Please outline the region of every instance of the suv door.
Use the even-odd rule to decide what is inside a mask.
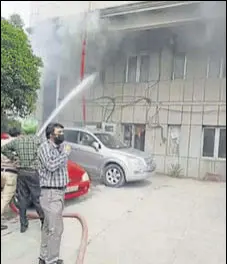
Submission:
[[[77,130],[67,130],[67,129],[63,131],[65,135],[65,139],[72,147],[72,151],[69,158],[74,162],[75,162],[85,169],[86,171],[92,175],[98,175],[100,174],[100,170],[102,158],[102,155],[98,152],[91,146],[92,142],[96,141],[94,137],[91,135],[85,132]]]
[[[80,165],[79,159],[80,158],[78,158],[80,154],[79,150],[78,141],[79,132],[76,130],[69,130],[65,129],[64,131],[65,141],[66,141],[71,144],[72,150],[70,154],[69,159],[74,162],[83,167],[81,163]],[[84,169],[86,170],[85,167]]]
[[[96,151],[92,146],[93,141],[98,143],[96,139],[89,133],[83,131],[79,131],[78,139],[79,157],[77,157],[78,163],[82,166],[92,175],[99,175],[103,156],[100,151],[102,150]]]

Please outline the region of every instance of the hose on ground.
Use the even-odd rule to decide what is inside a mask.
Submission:
[[[77,219],[80,223],[82,227],[82,233],[81,240],[78,252],[77,259],[75,263],[76,264],[83,264],[87,246],[88,238],[88,227],[86,221],[83,216],[80,215],[76,213],[67,213],[63,214],[63,217],[68,218],[73,218]],[[13,202],[11,202],[10,205],[11,210],[17,214],[19,214],[19,212],[17,208]],[[27,216],[30,219],[39,219],[39,216],[35,213],[28,213]]]

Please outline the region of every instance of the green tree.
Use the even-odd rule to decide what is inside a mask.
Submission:
[[[21,128],[21,122],[18,120],[11,117],[5,116],[7,115],[2,115],[1,118],[1,133],[4,132],[8,133],[9,129],[15,127],[19,128],[20,130]]]
[[[42,67],[42,60],[34,55],[28,37],[20,25],[22,25],[17,16],[17,26],[14,22],[1,19],[1,116],[8,111],[12,112],[22,117],[31,113],[34,109],[37,97],[37,92],[40,88],[40,67]]]

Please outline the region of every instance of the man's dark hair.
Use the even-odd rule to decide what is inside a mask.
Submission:
[[[48,139],[50,138],[50,134],[51,136],[54,132],[55,128],[60,128],[64,129],[64,126],[62,124],[58,123],[50,123],[46,128],[45,135],[46,133],[46,138]]]
[[[20,135],[21,134],[21,130],[19,128],[13,127],[11,128],[10,128],[8,132],[11,137],[16,137]]]

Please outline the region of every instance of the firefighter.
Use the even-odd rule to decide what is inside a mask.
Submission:
[[[38,171],[38,165],[37,150],[41,143],[40,138],[35,135],[38,125],[37,120],[33,119],[27,119],[22,122],[21,128],[24,135],[18,138],[6,145],[1,148],[1,153],[12,161],[16,154],[18,165],[18,170],[17,187],[19,207],[20,221],[20,230],[22,234],[27,230],[28,226],[28,220],[26,214],[27,209],[30,198],[39,216],[42,224],[43,223],[44,215],[39,202],[40,190]]]
[[[14,195],[16,190],[17,176],[17,170],[15,166],[8,158],[3,155],[1,155],[1,186],[2,190],[1,195],[1,216],[2,216],[6,208],[9,204]],[[4,132],[1,136],[1,146],[3,146],[11,142],[17,137],[20,135],[20,130],[16,128],[11,128],[9,131],[9,135],[5,133]],[[7,225],[1,225],[1,230],[7,229]]]

